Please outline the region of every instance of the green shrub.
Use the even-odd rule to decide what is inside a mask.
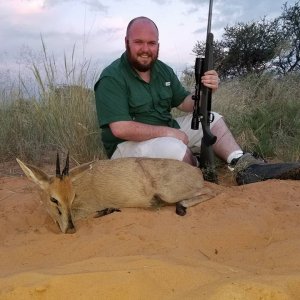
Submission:
[[[213,101],[213,109],[222,113],[240,145],[247,151],[254,151],[266,158],[278,159],[285,161],[291,161],[300,160],[300,97],[299,74],[291,74],[281,78],[274,78],[269,75],[265,75],[261,77],[249,76],[246,79],[229,81],[222,84]]]

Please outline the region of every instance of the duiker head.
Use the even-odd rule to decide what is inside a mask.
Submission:
[[[32,165],[26,164],[17,158],[17,161],[27,177],[41,188],[44,194],[43,201],[50,215],[56,223],[57,222],[60,228],[63,233],[75,233],[75,227],[73,222],[71,209],[73,201],[75,197],[75,192],[71,183],[78,178],[83,172],[91,167],[91,165],[87,164],[76,167],[69,171],[69,153],[67,156],[65,166],[62,172],[60,172],[60,165],[59,156],[57,153],[56,168],[56,175],[51,177],[38,168]]]

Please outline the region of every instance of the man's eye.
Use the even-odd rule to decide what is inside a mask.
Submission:
[[[56,204],[57,206],[58,204],[58,200],[52,197],[50,197],[50,201]]]

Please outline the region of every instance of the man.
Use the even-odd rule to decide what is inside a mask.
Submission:
[[[197,161],[189,148],[201,145],[202,130],[191,130],[191,114],[174,119],[170,112],[173,106],[185,112],[192,112],[194,103],[191,94],[185,90],[171,68],[158,59],[159,47],[159,33],[156,24],[151,20],[145,17],[138,17],[129,22],[125,39],[126,52],[103,71],[95,86],[96,104],[99,121],[102,131],[102,139],[109,158],[113,159],[123,157],[148,157],[171,158],[184,161],[192,165],[197,165]],[[248,154],[244,154],[242,150],[235,140],[225,123],[221,115],[214,113],[214,120],[211,125],[211,132],[217,137],[217,141],[213,146],[214,153],[229,164],[236,165],[237,178],[241,184],[279,177],[287,172],[299,175],[300,164],[281,164],[272,169],[272,174],[268,173],[268,165]],[[218,87],[219,80],[218,75],[214,70],[209,70],[201,79],[203,84],[215,91]],[[253,177],[253,167],[259,169],[260,173],[255,172]]]

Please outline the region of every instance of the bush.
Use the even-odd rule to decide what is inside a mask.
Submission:
[[[259,77],[252,75],[240,80],[237,79],[223,83],[216,94],[213,103],[214,110],[221,112],[224,116],[235,137],[244,150],[257,152],[262,156],[266,158],[278,159],[284,161],[291,161],[300,160],[300,98],[299,74],[290,74],[280,78],[275,78],[269,75]]]

